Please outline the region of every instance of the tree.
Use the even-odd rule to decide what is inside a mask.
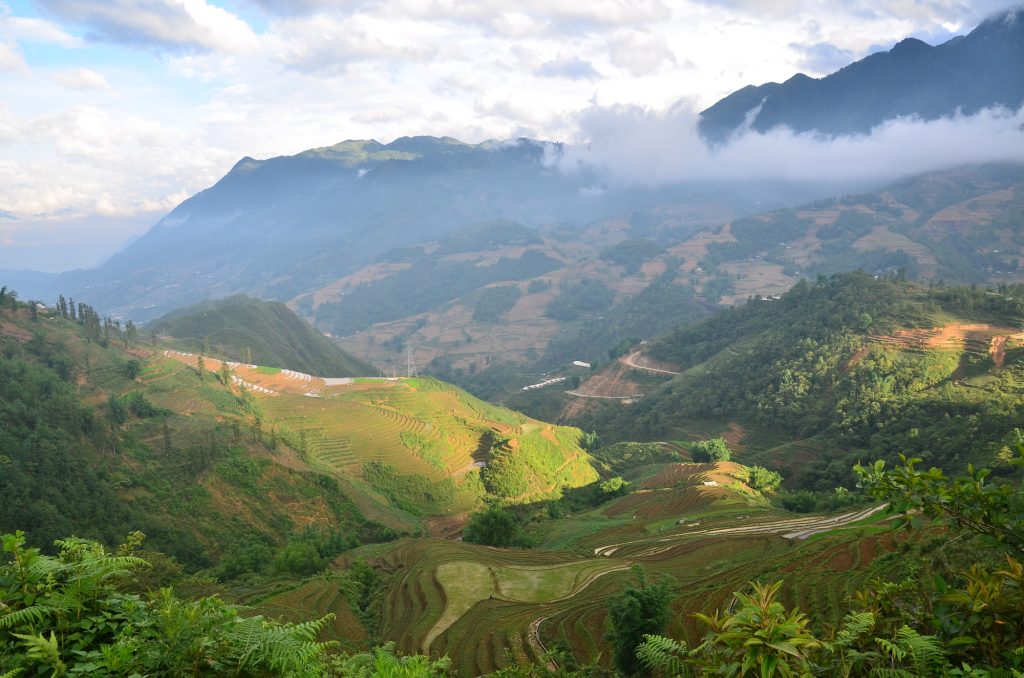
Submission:
[[[629,483],[619,476],[616,476],[604,481],[600,484],[600,488],[603,494],[609,497],[619,496],[627,493]]]
[[[731,459],[731,452],[725,440],[721,436],[713,439],[697,442],[692,445],[691,450],[693,461],[698,462],[712,462],[727,461]]]
[[[663,631],[668,620],[671,595],[666,583],[649,584],[642,578],[642,571],[637,570],[639,577],[635,584],[629,587],[609,603],[609,612],[612,628],[605,637],[612,643],[614,665],[625,675],[634,675],[640,672],[642,667],[637,657],[636,650],[644,641],[644,636],[659,634]]]
[[[480,512],[473,513],[464,531],[463,538],[466,542],[506,548],[516,545],[520,540],[520,528],[514,516],[509,512],[498,507],[492,506]]]
[[[231,381],[232,371],[227,362],[222,360],[220,366],[218,373],[219,379],[225,386],[229,386]]]
[[[127,320],[125,327],[124,338],[126,343],[129,345],[133,345],[137,344],[138,338],[138,331],[136,326],[131,320]]]
[[[108,395],[107,405],[109,418],[113,424],[118,425],[124,424],[128,418],[128,410],[123,401],[113,392]]]
[[[202,355],[198,355],[197,358],[197,372],[200,380],[203,380],[205,373],[205,361]]]
[[[773,492],[777,491],[781,484],[782,476],[777,472],[758,466],[752,466],[747,469],[748,473],[748,478],[747,482],[751,488],[760,492]]]

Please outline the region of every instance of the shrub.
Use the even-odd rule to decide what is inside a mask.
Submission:
[[[698,442],[693,444],[691,448],[692,457],[695,462],[712,462],[727,461],[731,459],[731,452],[724,438],[719,437],[712,439]]]

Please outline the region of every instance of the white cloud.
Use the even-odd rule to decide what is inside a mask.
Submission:
[[[81,25],[89,31],[87,37],[98,40],[146,46],[162,49],[196,48],[229,51],[237,51],[253,47],[255,35],[247,23],[231,12],[201,0],[150,0],[141,3],[130,0],[36,0],[39,5],[57,19]]]
[[[585,79],[591,79],[599,77],[599,73],[590,62],[575,56],[559,56],[558,58],[545,62],[533,72],[540,77],[556,77],[574,80]]]
[[[86,68],[77,68],[55,72],[52,77],[55,81],[65,87],[76,90],[92,90],[112,92],[113,88],[109,83],[104,76],[97,72]]]
[[[620,29],[608,37],[608,45],[610,60],[613,65],[628,70],[633,76],[641,76],[658,70],[664,66],[676,64],[676,59],[665,37],[657,34],[631,29]]]
[[[0,12],[0,30],[14,39],[36,43],[57,45],[68,48],[80,47],[82,43],[81,39],[65,31],[56,24],[50,21],[36,17],[5,16]]]
[[[5,71],[20,71],[26,69],[27,65],[21,52],[16,44],[0,42],[0,72]]]
[[[784,180],[833,183],[878,183],[935,169],[971,163],[998,162],[1024,162],[1024,108],[1016,112],[991,108],[974,115],[928,121],[900,118],[880,125],[868,135],[844,136],[828,139],[809,133],[799,134],[780,128],[763,135],[749,131],[710,151],[698,136],[696,112],[683,103],[661,112],[635,107],[593,108],[580,116],[581,133],[575,146],[567,149],[557,163],[567,172],[584,165],[595,168],[613,182],[655,185],[681,181],[722,180]]]

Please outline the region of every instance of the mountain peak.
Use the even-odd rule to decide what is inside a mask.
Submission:
[[[912,115],[927,121],[953,115],[958,111],[969,115],[988,107],[999,106],[1017,110],[1024,102],[1024,42],[1024,15],[1020,6],[987,19],[966,36],[958,36],[935,47],[912,36],[900,41],[889,51],[875,53],[818,80],[798,73],[780,85],[770,83],[756,87],[747,86],[734,92],[701,113],[700,132],[711,143],[723,142],[743,124],[749,111],[764,103],[751,127],[762,134],[776,127],[786,127],[798,132],[814,131],[828,135],[864,134],[885,121]]]
[[[931,45],[917,38],[909,37],[900,41],[891,49],[889,53],[895,55],[918,54],[931,49]]]

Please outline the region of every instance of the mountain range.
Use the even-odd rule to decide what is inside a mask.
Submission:
[[[888,51],[875,53],[818,80],[799,73],[782,83],[773,82],[741,88],[703,111],[698,129],[711,143],[722,143],[739,130],[747,128],[762,133],[781,126],[800,132],[814,131],[829,136],[867,133],[883,122],[901,117],[913,117],[928,120],[960,114],[969,115],[989,107],[1003,107],[1016,111],[1024,102],[1024,25],[1019,8],[989,18],[967,34],[934,46],[915,38],[904,39]]]
[[[569,172],[554,166],[561,146],[527,139],[471,145],[450,138],[405,137],[384,145],[374,141],[350,141],[289,156],[260,160],[242,158],[218,183],[184,201],[143,235],[97,268],[42,278],[18,273],[5,276],[26,293],[49,299],[58,293],[89,298],[100,309],[144,322],[188,303],[240,293],[284,301],[348,275],[390,250],[435,241],[456,230],[481,221],[507,219],[542,228],[575,228],[608,217],[665,203],[711,201],[747,214],[766,203],[777,207],[809,192],[803,188],[790,195],[785,187],[757,185],[668,186],[663,188],[611,187],[586,168]]]

